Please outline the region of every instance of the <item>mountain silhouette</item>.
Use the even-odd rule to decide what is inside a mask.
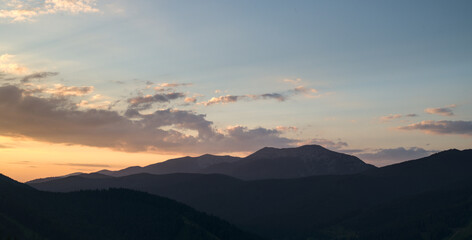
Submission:
[[[246,180],[266,179],[289,178],[295,178],[320,175],[337,175],[358,173],[377,167],[365,163],[358,158],[353,156],[328,150],[318,145],[306,145],[295,148],[285,148],[279,149],[266,147],[244,158],[228,156],[218,156],[207,154],[197,157],[187,157],[172,159],[143,167],[135,166],[116,171],[102,170],[95,173],[116,177],[119,177],[142,173],[159,174],[184,173],[222,174]],[[45,182],[62,178],[69,177],[70,175],[59,177],[55,177],[32,180],[26,183],[34,183]],[[72,175],[81,175],[76,173]]]
[[[105,175],[114,176],[125,176],[140,173],[164,174],[175,173],[198,173],[202,171],[206,168],[215,164],[224,163],[230,163],[235,162],[241,159],[241,158],[229,156],[219,156],[208,154],[197,157],[187,157],[172,159],[162,162],[154,164],[149,165],[144,167],[140,167],[136,166],[127,168],[117,171],[112,171],[104,170],[97,172]]]
[[[271,179],[247,181],[219,174],[175,174],[163,175],[141,174],[119,177],[93,179],[76,176],[30,185],[39,189],[51,191],[70,191],[84,189],[105,189],[111,187],[121,187],[139,190],[171,198],[234,223],[244,229],[250,230],[272,239],[348,239],[348,235],[356,239],[418,239],[423,230],[435,235],[431,239],[441,239],[451,234],[472,219],[472,150],[448,150],[428,157],[349,175],[329,175],[284,179]],[[447,214],[449,210],[463,213],[453,221]],[[259,154],[270,157],[271,150],[264,149],[255,153],[257,159]],[[406,226],[401,224],[409,222],[414,222]],[[384,230],[373,231],[377,227]],[[395,214],[404,211],[403,215]],[[290,156],[291,152],[284,152]]]
[[[373,165],[367,164],[358,158],[353,156],[328,150],[318,145],[307,145],[295,148],[284,148],[280,149],[267,147],[256,152],[239,161],[228,163],[215,164],[203,170],[202,173],[219,173],[247,180],[265,179],[288,178],[296,178],[320,175],[338,175],[359,173],[367,170],[375,168]]]
[[[255,236],[244,232],[224,221],[197,211],[187,206],[169,199],[131,190],[119,189],[74,192],[70,193],[52,193],[42,192],[20,183],[0,174],[0,239],[99,239],[240,239],[260,239]]]

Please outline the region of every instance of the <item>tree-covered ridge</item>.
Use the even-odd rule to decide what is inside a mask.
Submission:
[[[121,189],[81,191],[66,194],[41,192],[12,181],[2,175],[0,179],[0,239],[98,239],[202,239],[257,239],[259,238],[242,231],[222,220],[196,211],[189,207],[169,199],[131,190]]]

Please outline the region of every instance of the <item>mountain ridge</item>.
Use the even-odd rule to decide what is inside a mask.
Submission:
[[[227,239],[261,239],[258,236],[245,232],[218,218],[197,211],[190,207],[170,199],[132,190],[120,189],[78,191],[71,193],[52,193],[39,191],[26,185],[0,174],[0,239],[47,239],[51,240],[68,239],[76,240],[83,239],[90,239],[94,240],[105,239],[129,240],[134,239],[199,239],[204,240]],[[87,179],[82,176],[70,176],[69,179]],[[102,180],[105,178],[87,178],[91,180]]]
[[[318,145],[306,145],[294,148],[279,148],[265,147],[243,158],[225,155],[225,156],[206,154],[196,157],[189,157],[189,156],[167,160],[142,167],[138,166],[133,166],[115,171],[106,170],[106,169],[95,172],[106,175],[118,177],[140,173],[162,174],[181,173],[223,174],[246,180],[278,178],[295,178],[316,175],[343,174],[353,174],[377,167],[366,163],[354,156],[329,150]],[[64,176],[32,180],[27,182],[28,184],[54,180],[58,178],[68,177]]]
[[[356,216],[360,217],[370,224],[377,224],[370,216],[364,216],[363,212],[382,206],[401,206],[394,202],[419,196],[423,200],[422,194],[430,192],[440,200],[457,201],[458,197],[449,199],[448,192],[452,192],[458,196],[462,196],[461,187],[464,183],[472,189],[472,150],[457,151],[444,151],[427,157],[350,175],[332,175],[312,176],[301,178],[281,179],[244,180],[217,174],[188,174],[184,173],[164,175],[132,175],[118,178],[100,179],[76,178],[80,181],[57,180],[32,186],[42,190],[57,191],[71,191],[83,189],[97,189],[111,187],[121,187],[139,190],[171,198],[189,205],[197,209],[213,214],[236,224],[242,228],[256,232],[269,238],[299,239],[288,237],[300,233],[303,239],[320,234],[321,226],[337,225],[346,223],[346,226],[355,226],[349,219]],[[427,210],[435,212],[434,208]],[[366,239],[377,239],[374,237]]]

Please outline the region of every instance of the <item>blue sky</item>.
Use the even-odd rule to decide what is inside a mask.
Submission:
[[[150,154],[193,155],[207,152],[214,153],[245,154],[263,146],[288,147],[309,143],[320,144],[334,150],[352,153],[374,164],[381,165],[427,155],[435,151],[453,148],[463,149],[472,147],[472,29],[472,3],[468,1],[174,1],[50,0],[44,1],[8,0],[0,3],[0,66],[2,87],[13,86],[35,100],[67,99],[71,111],[85,112],[95,109],[119,115],[123,121],[146,124],[175,137],[170,143],[160,137],[127,137],[111,132],[118,142],[106,144],[90,140],[96,136],[83,134],[74,139],[65,133],[84,124],[80,121],[64,130],[64,136],[26,130],[33,128],[54,128],[47,125],[35,126],[35,115],[30,115],[17,126],[9,125],[19,115],[11,105],[2,110],[12,112],[9,119],[0,117],[0,135],[5,136],[3,151],[13,148],[12,139],[70,146],[76,145],[107,149],[111,152],[140,152]],[[157,117],[157,111],[168,111],[170,120]],[[161,100],[170,93],[181,94],[174,98]],[[142,115],[125,115],[132,108]],[[62,115],[51,109],[53,115],[61,122]],[[179,119],[185,112],[191,120]],[[221,146],[216,142],[224,142],[233,147]],[[133,105],[132,101],[147,101]],[[28,82],[21,80],[30,75]]]

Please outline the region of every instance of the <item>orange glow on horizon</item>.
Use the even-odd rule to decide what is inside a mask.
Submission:
[[[151,153],[136,153],[120,152],[107,149],[74,145],[56,144],[47,143],[21,138],[0,137],[0,173],[21,182],[27,181],[39,178],[64,175],[76,172],[94,172],[104,169],[113,170],[117,170],[131,166],[143,166],[163,161],[168,159],[181,157],[181,155],[166,155]]]

